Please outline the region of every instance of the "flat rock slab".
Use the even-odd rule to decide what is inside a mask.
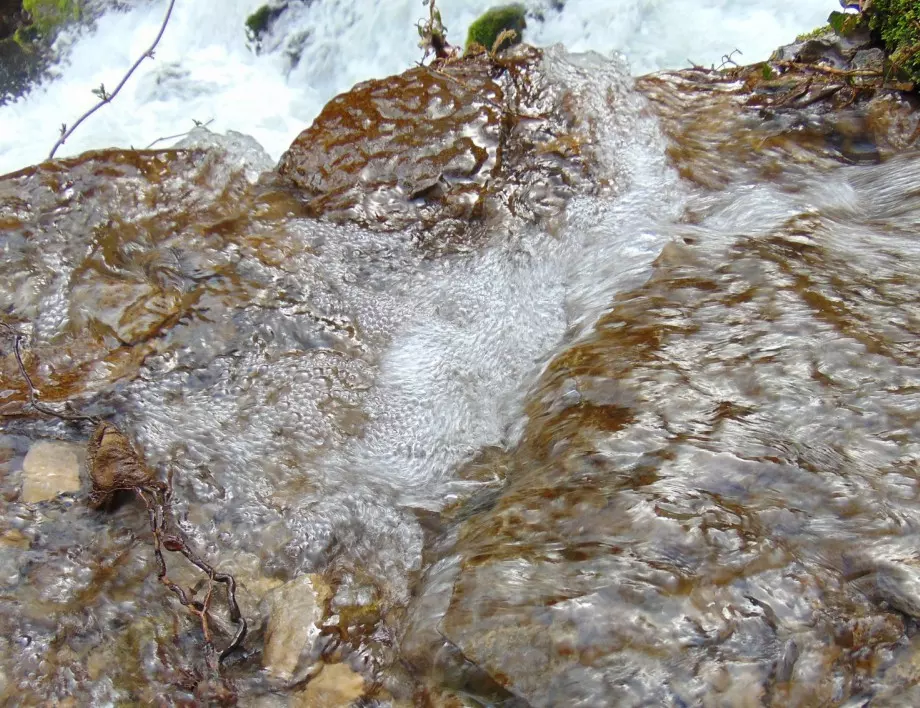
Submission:
[[[325,665],[317,676],[311,679],[306,689],[293,695],[289,703],[290,708],[344,708],[350,705],[365,693],[365,682],[363,677],[344,664],[335,664]]]
[[[322,619],[325,605],[331,591],[318,575],[303,575],[269,593],[266,599],[269,606],[269,615],[263,655],[263,666],[270,675],[284,682],[309,674],[312,666],[311,655],[313,645],[320,632],[318,624]]]
[[[41,441],[35,443],[29,450],[23,461],[23,484],[21,500],[26,503],[35,503],[52,499],[61,494],[77,492],[81,489],[80,470],[84,463],[85,453],[83,446],[72,443],[56,441]]]

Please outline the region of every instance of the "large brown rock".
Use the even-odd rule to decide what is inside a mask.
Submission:
[[[854,51],[844,70],[831,65],[833,61],[819,57],[813,61],[783,59],[781,50],[768,62],[719,71],[700,68],[662,72],[637,79],[636,86],[651,102],[670,141],[669,156],[683,177],[708,188],[722,188],[734,177],[769,179],[790,165],[815,165],[820,161],[864,164],[882,161],[912,146],[920,130],[916,96],[907,90],[912,86],[889,81],[883,71],[875,75],[870,67],[880,68],[876,50]],[[724,169],[728,163],[738,168],[733,171]]]
[[[532,218],[558,213],[574,184],[581,182],[580,139],[572,134],[572,125],[550,93],[540,70],[541,51],[523,47],[500,64],[484,55],[409,70],[398,76],[365,82],[332,100],[280,160],[278,172],[298,193],[312,215],[353,222],[377,231],[408,230],[427,245],[475,244],[489,222],[512,217]]]

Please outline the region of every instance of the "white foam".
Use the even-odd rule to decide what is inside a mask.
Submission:
[[[193,120],[213,120],[209,127],[218,132],[233,130],[254,136],[275,160],[331,97],[360,81],[403,71],[421,57],[413,24],[427,12],[418,0],[316,0],[279,22],[279,32],[307,34],[299,64],[293,70],[282,41],[275,37],[275,50],[257,56],[248,45],[243,22],[263,0],[179,0],[154,60],[145,62],[116,99],[85,122],[57,154],[61,157],[104,147],[145,147],[156,139],[193,128]],[[624,51],[636,72],[687,65],[687,58],[702,64],[719,63],[721,55],[739,47],[746,62],[764,58],[772,48],[825,21],[829,0],[806,0],[766,9],[754,0],[620,0],[601,3],[594,0],[568,0],[563,11],[544,10],[545,22],[531,21],[526,38],[537,45],[561,42],[572,50]],[[97,100],[90,91],[103,83],[110,91],[157,33],[167,2],[156,0],[123,13],[111,12],[98,20],[95,30],[77,38],[58,76],[13,104],[0,108],[0,174],[44,160],[57,137],[61,123],[70,123]],[[469,23],[495,0],[442,0],[439,4],[452,41],[461,44]],[[547,6],[532,0],[529,7]]]

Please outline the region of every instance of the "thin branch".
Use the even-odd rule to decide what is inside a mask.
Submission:
[[[716,70],[721,70],[729,64],[735,65],[735,67],[739,66],[737,62],[732,58],[736,52],[739,56],[743,56],[743,54],[740,50],[736,48],[729,53],[722,55],[722,62]]]
[[[57,411],[38,401],[38,392],[25,366],[22,351],[22,341],[25,336],[5,322],[0,322],[1,326],[14,338],[14,351],[19,371],[27,385],[29,398],[29,404],[31,408],[47,415],[70,421],[85,421],[98,423],[102,420],[98,417],[72,413],[65,413]]]
[[[158,33],[149,48],[140,56],[123,77],[113,92],[108,93],[103,85],[93,91],[101,100],[76,120],[68,129],[65,123],[61,125],[61,135],[50,151],[48,159],[53,159],[56,152],[82,123],[104,105],[114,99],[135,71],[146,58],[153,58],[155,50],[164,33],[176,0],[170,0],[166,13]]]
[[[63,414],[40,404],[36,398],[37,392],[24,363],[21,343],[25,336],[8,323],[0,320],[0,329],[13,337],[15,356],[20,373],[28,386],[30,406],[44,413],[67,420],[87,420],[98,424],[87,446],[87,463],[92,486],[89,498],[90,506],[97,508],[107,505],[117,491],[132,491],[144,502],[149,518],[159,581],[175,594],[181,604],[199,619],[205,642],[205,651],[208,665],[215,673],[219,672],[220,663],[240,647],[247,633],[247,624],[236,599],[236,580],[231,574],[218,572],[190,548],[180,531],[171,532],[168,527],[173,518],[167,513],[172,501],[172,472],[171,468],[166,483],[160,482],[144,462],[125,435],[114,426],[103,422],[101,418],[75,414]],[[169,578],[163,549],[182,555],[207,576],[208,583],[203,602],[190,597],[189,593]],[[215,582],[226,586],[229,619],[235,626],[234,634],[228,645],[218,654],[214,647],[211,625],[211,614]]]
[[[170,140],[186,136],[196,128],[202,127],[205,128],[211,124],[215,120],[212,118],[204,122],[194,120],[195,128],[178,134],[160,137],[156,139],[146,146],[144,149],[148,150],[158,143],[163,141]]]
[[[768,62],[781,67],[814,72],[834,76],[839,76],[845,78],[860,77],[877,78],[880,83],[871,85],[872,88],[881,88],[902,91],[912,91],[916,85],[912,83],[890,82],[883,71],[863,69],[838,69],[833,67],[782,60]]]
[[[181,604],[186,607],[199,618],[205,639],[205,651],[210,655],[214,650],[209,620],[214,581],[226,585],[229,618],[236,626],[236,630],[229,644],[217,656],[218,664],[239,648],[247,632],[247,623],[240,610],[236,597],[236,582],[232,575],[218,572],[195,553],[181,536],[167,531],[165,509],[172,491],[171,486],[164,490],[143,489],[135,486],[134,490],[143,501],[147,509],[154,541],[154,553],[158,568],[158,577],[161,583],[171,590],[176,596]],[[167,551],[179,553],[208,576],[208,589],[203,602],[190,599],[185,591],[168,577],[166,561],[162,551],[165,547]],[[148,499],[148,492],[153,499]]]
[[[814,71],[820,73],[850,77],[869,76],[880,77],[883,72],[874,70],[852,69],[839,69],[832,67],[793,61],[777,60],[769,63],[788,68]]]

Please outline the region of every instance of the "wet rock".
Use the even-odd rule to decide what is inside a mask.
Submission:
[[[233,170],[241,170],[250,183],[255,183],[261,174],[274,168],[274,162],[265,150],[253,137],[234,131],[228,131],[222,135],[214,133],[203,126],[197,126],[176,144],[173,148],[186,150],[205,149],[218,151],[222,156],[226,166]]]
[[[318,675],[311,678],[305,689],[292,695],[289,704],[290,708],[344,708],[350,705],[365,693],[365,679],[343,663],[323,665]]]
[[[249,198],[251,164],[237,156],[227,165],[220,151],[194,149],[186,151],[105,151],[45,163],[0,178],[0,227],[4,232],[4,258],[10,270],[0,289],[0,307],[34,323],[25,361],[45,403],[71,399],[87,387],[133,375],[158,345],[157,341],[215,292],[228,293],[221,280],[236,257],[227,243],[227,232],[244,227],[255,210]],[[0,378],[8,383],[0,394],[0,407],[6,414],[22,409],[28,395],[14,359],[5,348],[0,359]]]
[[[0,547],[16,549],[21,550],[28,549],[30,545],[29,539],[20,531],[13,529],[0,533]]]
[[[559,213],[574,187],[585,184],[580,145],[590,138],[574,131],[574,117],[563,114],[563,96],[551,94],[540,71],[540,51],[522,47],[498,66],[484,55],[410,70],[398,76],[362,83],[331,101],[308,129],[298,137],[280,161],[278,171],[283,180],[293,185],[313,215],[384,231],[411,230],[421,242],[431,245],[476,244],[486,224],[518,217],[534,219]]]
[[[41,441],[34,444],[29,450],[23,461],[23,486],[21,496],[22,502],[31,503],[49,500],[61,494],[78,492],[81,487],[81,470],[84,448],[77,444],[55,441]]]
[[[858,70],[871,71],[880,73],[884,71],[885,55],[882,49],[878,48],[871,48],[858,51],[853,57],[851,64],[852,68]]]
[[[753,237],[730,232],[725,251],[673,250],[660,260],[647,284],[616,300],[591,334],[549,365],[531,392],[527,425],[515,447],[497,500],[462,515],[455,531],[458,572],[442,579],[430,574],[416,601],[420,613],[438,617],[445,592],[451,597],[437,630],[503,687],[532,706],[749,705],[813,705],[857,701],[906,641],[903,613],[918,617],[918,573],[912,565],[875,563],[863,589],[845,577],[839,551],[867,545],[867,525],[888,539],[905,539],[903,525],[887,516],[893,503],[887,489],[876,492],[882,466],[913,471],[915,462],[901,463],[899,447],[887,442],[887,418],[853,442],[835,411],[820,423],[802,418],[801,407],[828,384],[816,381],[809,366],[796,374],[788,338],[779,359],[765,353],[761,334],[740,345],[736,337],[762,318],[775,297],[783,297],[783,310],[769,310],[770,330],[802,332],[802,321],[826,323],[831,302],[848,304],[831,317],[843,342],[861,336],[862,327],[884,328],[880,315],[842,292],[861,283],[873,288],[902,268],[892,260],[882,273],[857,265],[860,248],[841,239],[830,249],[831,230],[809,216],[790,218],[787,211]],[[830,163],[826,174],[881,175],[877,191],[864,197],[871,204],[888,191],[886,165],[842,169]],[[910,351],[911,385],[898,387],[899,411],[910,416],[916,404],[917,357]],[[897,344],[919,328],[912,320],[879,355],[891,367],[906,354]],[[714,229],[740,196],[729,189],[712,219],[695,224],[687,233]],[[894,207],[885,204],[853,226],[889,236],[889,224],[868,226]],[[810,215],[820,186],[786,203]],[[884,306],[889,317],[899,318],[901,297],[912,297],[900,289]],[[848,378],[865,350],[860,344],[840,372]],[[913,248],[914,234],[905,230],[898,244],[903,258]],[[789,280],[763,278],[764,271],[789,273]],[[915,514],[912,485],[903,505]],[[741,208],[750,209],[760,195],[751,193]],[[865,405],[875,394],[853,394]]]
[[[303,575],[270,592],[266,598],[268,617],[263,655],[263,665],[268,674],[284,682],[303,678],[313,670],[318,657],[314,652],[316,640],[320,633],[319,624],[323,616],[326,603],[331,596],[331,591],[319,575]]]
[[[792,61],[814,64],[824,64],[839,68],[846,64],[846,60],[833,40],[823,39],[812,39],[803,43],[792,53]],[[784,52],[785,56],[791,52]]]
[[[673,145],[668,153],[683,177],[711,188],[723,188],[729,176],[770,179],[783,164],[815,164],[827,159],[839,162],[874,163],[888,158],[914,144],[920,120],[917,99],[904,89],[911,87],[883,82],[881,76],[854,75],[830,71],[808,64],[774,64],[768,63],[721,71],[690,70],[661,73],[639,78],[636,87],[650,99]],[[738,166],[737,172],[723,169],[727,161]],[[722,139],[731,133],[731,141]]]
[[[888,685],[885,689],[875,696],[870,705],[874,708],[893,708],[909,705],[917,705],[920,700],[920,639],[913,637],[910,642],[900,648],[893,664],[887,671]]]

